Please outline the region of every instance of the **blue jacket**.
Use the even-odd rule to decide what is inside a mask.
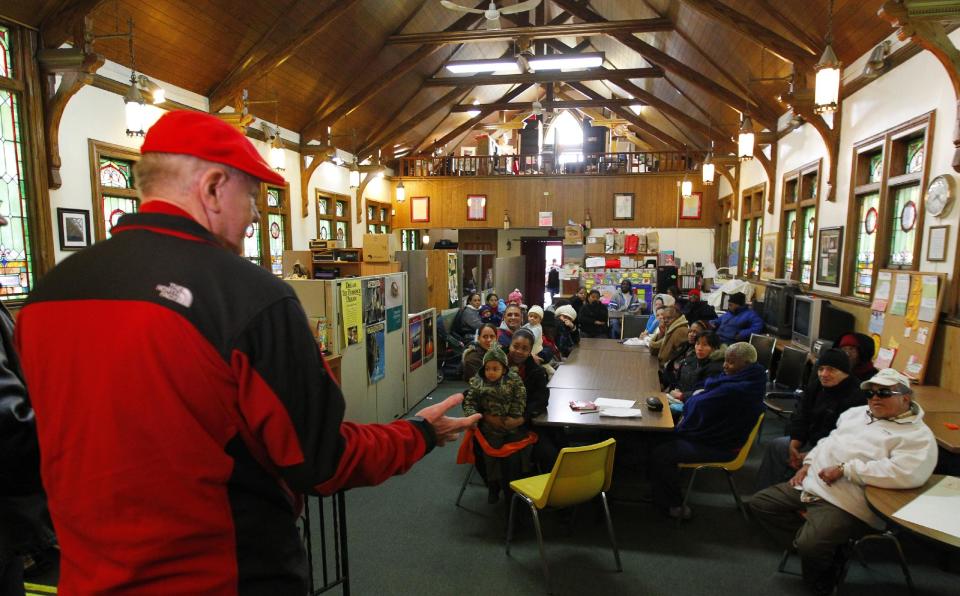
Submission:
[[[732,375],[725,374],[708,378],[705,382],[704,391],[687,399],[683,407],[683,419],[676,431],[682,438],[720,449],[737,450],[745,443],[761,412],[767,375],[763,367],[754,363]]]
[[[740,306],[736,313],[728,312],[719,318],[717,326],[717,333],[723,343],[730,344],[740,341],[748,341],[752,333],[759,334],[763,332],[765,325],[761,317],[753,310],[745,306]]]

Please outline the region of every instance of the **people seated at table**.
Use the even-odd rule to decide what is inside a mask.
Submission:
[[[671,297],[674,301],[673,305],[677,306],[678,309],[682,312],[685,310],[686,302],[683,298],[680,290],[678,286],[672,285],[667,288],[666,294]]]
[[[482,368],[471,378],[462,403],[463,412],[468,416],[478,413],[483,415],[477,426],[477,432],[468,432],[462,451],[473,450],[477,467],[488,487],[488,503],[497,503],[501,490],[506,491],[510,482],[531,472],[532,446],[536,439],[524,425],[524,413],[526,405],[526,391],[523,381],[514,370],[509,369],[507,355],[495,344],[484,354]]]
[[[690,398],[695,392],[704,388],[707,379],[722,374],[726,348],[720,341],[719,336],[712,330],[706,329],[696,334],[693,353],[688,355],[683,361],[677,374],[676,382],[667,388],[670,396],[683,402]],[[676,414],[682,414],[682,404],[676,408]]]
[[[751,334],[760,334],[764,329],[764,323],[761,317],[753,310],[747,307],[744,293],[738,292],[730,295],[728,302],[728,311],[717,320],[716,329],[722,343],[730,344],[741,341],[749,341]]]
[[[574,347],[578,345],[580,341],[580,333],[576,325],[577,313],[572,305],[566,304],[558,307],[555,311],[557,321],[556,346],[564,358],[568,357],[571,353]]]
[[[688,299],[686,304],[683,309],[684,314],[688,321],[711,321],[716,319],[717,315],[713,306],[701,299],[701,293],[699,289],[691,289],[688,293]]]
[[[578,313],[584,304],[587,297],[587,293],[585,288],[581,286],[577,290],[575,294],[570,298],[569,303],[573,307],[574,311]]]
[[[608,305],[608,310],[615,314],[609,317],[610,337],[617,339],[620,338],[622,326],[622,318],[624,314],[641,312],[643,307],[643,303],[636,295],[629,279],[624,278],[620,283],[618,290],[611,299]]]
[[[586,303],[580,310],[578,314],[578,322],[582,337],[595,338],[604,338],[608,337],[608,310],[606,306],[600,302],[600,292],[594,289],[589,292]]]
[[[786,427],[786,435],[770,440],[766,446],[763,459],[756,478],[756,490],[761,490],[778,483],[788,481],[802,465],[805,454],[836,427],[838,417],[849,408],[866,405],[866,396],[859,386],[861,381],[851,373],[851,364],[847,354],[838,349],[828,349],[821,353],[815,364],[816,375],[811,379],[797,403]]]
[[[851,365],[851,374],[862,380],[872,378],[878,371],[872,362],[875,351],[875,344],[872,338],[862,333],[849,333],[842,336],[839,340],[836,347],[844,351],[850,359]]]
[[[804,457],[803,464],[788,482],[779,483],[754,495],[749,504],[755,517],[784,548],[795,548],[801,559],[803,580],[817,593],[828,594],[833,591],[844,564],[844,546],[850,540],[885,527],[884,521],[872,511],[866,499],[865,486],[874,486],[892,489],[908,489],[922,486],[931,476],[937,461],[937,447],[934,435],[924,422],[924,411],[911,398],[909,379],[895,369],[884,369],[861,384],[868,397],[867,405],[850,408],[838,417],[836,428]]]
[[[757,363],[757,352],[750,343],[740,342],[727,347],[723,366],[724,374],[706,379],[703,391],[691,396],[684,403],[682,419],[671,436],[654,439],[660,444],[653,449],[648,465],[655,504],[663,508],[670,517],[688,519],[692,514],[689,507],[683,508],[678,464],[705,461],[730,461],[747,440],[761,413],[763,396],[767,378],[765,369]]]
[[[477,334],[477,339],[470,344],[464,351],[462,357],[462,367],[463,379],[468,382],[473,378],[482,367],[485,354],[493,345],[497,345],[498,331],[497,327],[490,323],[484,323],[481,327]]]
[[[645,329],[643,333],[639,337],[644,338],[655,334],[659,327],[661,320],[657,313],[667,305],[673,305],[673,299],[669,295],[663,294],[659,294],[654,297],[652,304],[652,312]]]
[[[662,323],[663,333],[649,343],[650,353],[658,358],[661,368],[673,358],[686,350],[688,325],[686,319],[674,305],[663,308],[663,319]]]
[[[699,321],[689,322],[687,333],[687,340],[683,347],[682,351],[678,350],[675,356],[659,369],[658,373],[662,390],[666,390],[677,383],[679,373],[681,366],[688,357],[694,356],[694,352],[697,336],[700,332],[710,328],[705,322]]]
[[[480,318],[483,323],[490,323],[498,327],[502,321],[502,316],[500,308],[500,301],[498,295],[492,291],[487,297],[486,303],[480,308],[479,312]]]
[[[545,369],[532,357],[533,335],[528,329],[518,329],[513,335],[507,353],[510,367],[514,368],[524,383],[527,401],[523,416],[528,427],[532,424],[532,419],[546,412],[549,399],[548,377]],[[534,461],[542,472],[550,471],[563,443],[563,430],[558,428],[539,428],[538,433],[538,440],[534,448]]]
[[[522,318],[523,317],[521,307],[517,304],[511,303],[506,306],[503,315],[503,320],[500,325],[498,331],[498,342],[505,350],[509,347],[513,333],[521,328],[523,323]]]
[[[482,305],[482,299],[479,293],[471,292],[465,301],[463,308],[457,313],[451,326],[452,332],[462,338],[473,338],[482,324],[482,322],[479,311]]]
[[[543,331],[542,322],[544,314],[543,308],[537,304],[529,308],[527,315],[527,322],[521,327],[529,330],[533,333],[535,340],[533,348],[533,354],[541,357],[541,352],[543,349]]]

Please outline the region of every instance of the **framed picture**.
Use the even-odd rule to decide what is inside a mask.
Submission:
[[[486,195],[467,195],[467,221],[486,221],[487,217],[486,208]]]
[[[86,210],[58,208],[57,213],[59,232],[60,250],[69,251],[79,250],[90,245],[90,212]]]
[[[777,262],[776,257],[777,242],[778,234],[765,234],[762,239],[761,269],[760,274],[761,279],[774,279],[776,272],[776,266]]]
[[[613,199],[613,220],[632,220],[634,217],[634,193],[615,193]]]
[[[680,197],[681,207],[679,217],[681,219],[693,219],[697,220],[701,219],[702,197],[702,192],[693,192],[689,197]]]
[[[839,287],[839,276],[842,252],[843,227],[831,227],[819,229],[818,254],[816,273],[816,284]]]
[[[949,236],[949,225],[931,226],[928,233],[927,252],[927,261],[945,261],[947,252]]]
[[[430,222],[430,214],[429,197],[425,196],[413,197],[410,200],[410,222]]]

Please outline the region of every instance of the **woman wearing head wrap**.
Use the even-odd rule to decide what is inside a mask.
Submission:
[[[867,380],[873,377],[878,371],[872,361],[875,349],[875,344],[873,339],[863,333],[848,333],[840,338],[837,347],[849,356],[851,367],[850,373],[861,380]]]

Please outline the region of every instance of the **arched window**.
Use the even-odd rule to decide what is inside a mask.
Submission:
[[[554,153],[557,157],[557,164],[583,162],[583,132],[580,122],[568,111],[564,110],[557,115],[549,126],[546,134],[545,143],[554,146]]]

